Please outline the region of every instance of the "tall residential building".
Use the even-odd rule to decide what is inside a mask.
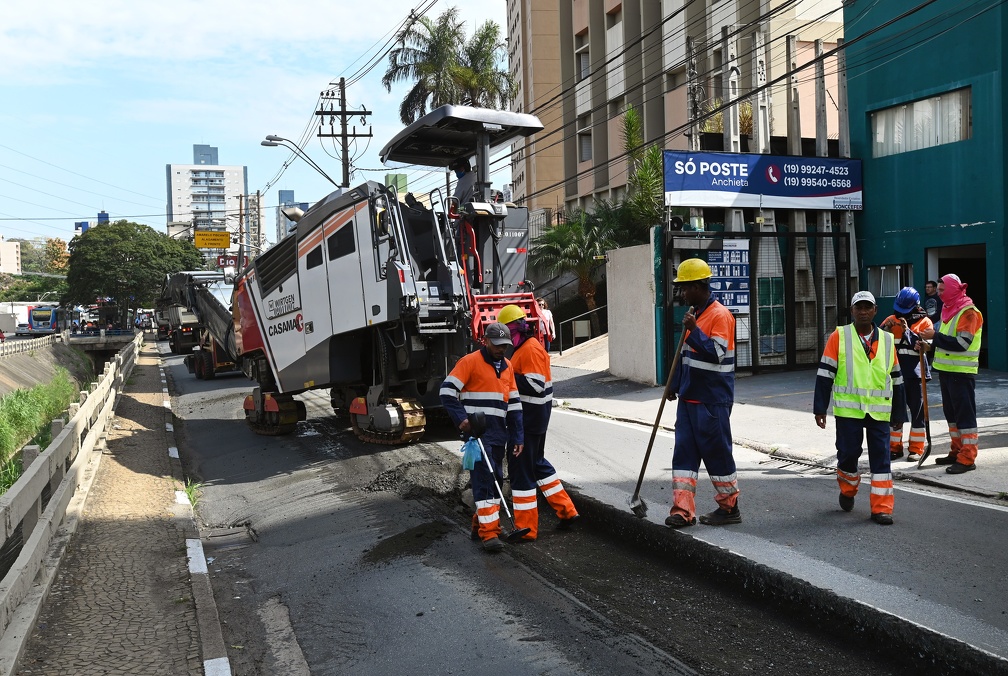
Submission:
[[[22,274],[20,242],[6,242],[1,234],[0,237],[0,273],[4,273],[18,275]]]
[[[294,190],[278,190],[278,199],[279,203],[276,209],[276,241],[278,242],[288,234],[291,228],[295,225],[295,221],[286,218],[282,212],[282,208],[294,206],[299,208],[303,211],[307,211],[310,205],[306,202],[295,202]]]
[[[568,207],[590,208],[597,199],[621,199],[626,193],[627,174],[621,115],[630,104],[640,112],[643,140],[672,149],[688,149],[690,68],[694,70],[699,112],[724,99],[722,76],[722,28],[726,26],[736,39],[739,98],[747,98],[757,82],[754,33],[763,33],[763,73],[769,81],[786,73],[786,36],[796,36],[795,65],[802,66],[814,57],[814,42],[822,38],[828,51],[842,35],[841,0],[699,0],[566,0],[550,5],[530,0],[508,0],[510,65],[519,85],[517,108],[538,115],[547,128],[534,138],[534,158],[516,153],[513,173],[516,195],[542,196],[564,179],[562,202]],[[798,77],[802,137],[814,137],[814,70],[805,68]],[[770,87],[771,134],[785,136],[788,109],[787,82]],[[836,58],[826,60],[827,88],[834,94],[828,104],[829,138],[837,138]],[[553,173],[555,159],[551,151],[562,155],[562,171]],[[559,77],[552,70],[558,59]],[[544,27],[558,26],[551,34]]]
[[[512,105],[515,111],[537,115],[545,127],[542,132],[513,145],[511,158],[512,200],[529,208],[532,215],[546,211],[547,218],[557,211],[562,211],[564,202],[563,183],[564,176],[563,147],[558,141],[563,137],[563,108],[551,99],[560,97],[563,88],[560,50],[557,39],[560,15],[556,2],[545,3],[538,0],[507,0],[507,27],[510,72],[517,85],[517,93]]]
[[[239,196],[247,195],[247,168],[243,166],[229,166],[206,163],[217,160],[217,147],[193,145],[194,164],[166,164],[167,184],[167,222],[173,226],[168,229],[171,236],[191,236],[194,229],[220,230],[225,229],[237,232],[239,208]],[[177,227],[181,222],[189,225],[183,228]]]

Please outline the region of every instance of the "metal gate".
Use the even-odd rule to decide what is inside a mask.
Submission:
[[[753,373],[814,367],[818,363],[828,337],[837,325],[851,322],[849,306],[852,292],[857,288],[857,270],[852,268],[851,238],[847,232],[794,232],[779,229],[775,231],[750,232],[672,231],[665,233],[665,252],[663,264],[664,341],[662,374],[667,375],[682,326],[685,307],[672,282],[677,266],[687,258],[700,257],[711,265],[713,275],[710,282],[711,293],[736,316],[736,371]]]

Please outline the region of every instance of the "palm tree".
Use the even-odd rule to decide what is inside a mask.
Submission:
[[[578,293],[584,301],[589,311],[595,310],[597,306],[595,299],[596,289],[593,273],[599,259],[604,258],[606,251],[617,247],[616,232],[609,221],[596,218],[591,214],[579,209],[567,213],[563,222],[547,229],[533,241],[529,254],[532,265],[555,276],[571,271],[578,277]],[[598,335],[600,331],[597,316],[594,312],[591,316],[593,334]]]
[[[397,39],[397,45],[389,53],[389,64],[381,82],[389,92],[393,83],[403,81],[414,82],[400,106],[400,118],[404,125],[411,123],[431,110],[446,104],[460,104],[505,109],[513,96],[514,82],[506,69],[497,68],[505,50],[500,27],[493,21],[485,22],[467,42],[464,20],[459,19],[458,7],[451,7],[434,20],[424,16],[402,30]]]
[[[457,73],[457,80],[463,91],[463,96],[460,102],[469,106],[502,109],[506,109],[513,97],[515,87],[513,79],[507,70],[498,68],[498,64],[506,46],[501,38],[501,27],[493,21],[486,21],[466,44],[462,54],[463,62]]]
[[[645,228],[661,223],[664,205],[663,149],[659,143],[644,146],[641,120],[637,110],[631,105],[625,110],[623,118],[623,139],[629,166],[627,202],[631,211]],[[647,241],[646,231],[641,241]]]

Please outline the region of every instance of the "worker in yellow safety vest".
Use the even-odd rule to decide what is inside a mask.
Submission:
[[[870,499],[871,519],[881,525],[891,525],[893,521],[894,494],[888,441],[891,424],[903,424],[906,418],[903,379],[892,334],[880,330],[872,324],[878,308],[874,296],[868,291],[858,291],[851,300],[853,323],[839,327],[830,335],[820,362],[816,383],[813,407],[816,424],[825,430],[827,409],[832,395],[836,427],[837,477],[840,490],[839,505],[847,513],[853,509],[860,481],[858,461],[862,453],[862,440],[867,436],[871,482]]]
[[[939,283],[938,292],[943,304],[940,329],[921,333],[920,337],[930,341],[934,350],[933,367],[939,374],[943,411],[949,426],[951,446],[948,455],[936,457],[936,465],[948,465],[946,472],[950,474],[961,474],[975,469],[978,450],[978,427],[976,415],[975,378],[978,371],[982,333],[983,317],[971,298],[965,294],[967,286],[956,274],[946,274]]]

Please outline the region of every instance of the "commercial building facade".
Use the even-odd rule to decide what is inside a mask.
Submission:
[[[735,39],[739,73],[739,97],[746,97],[756,84],[755,54],[762,54],[768,81],[786,72],[785,36],[796,35],[795,65],[801,66],[814,59],[814,41],[822,40],[827,51],[842,37],[841,0],[804,0],[794,4],[779,0],[662,0],[561,0],[555,4],[520,0],[508,0],[508,27],[511,68],[520,88],[515,108],[538,115],[546,127],[528,146],[535,162],[516,145],[512,171],[516,201],[528,196],[527,207],[562,206],[590,209],[597,199],[619,200],[626,194],[627,170],[621,116],[630,104],[640,112],[644,142],[657,142],[667,149],[688,149],[690,70],[695,71],[699,113],[723,99],[722,64],[722,28],[727,26]],[[787,112],[787,82],[769,88],[770,134],[784,134]],[[814,83],[810,76],[798,78],[803,135],[811,137],[815,128]],[[827,87],[836,92],[836,59],[828,60]],[[838,125],[834,114],[827,129],[831,138],[837,138]],[[763,33],[764,48],[755,49],[755,32]],[[559,182],[563,182],[562,196],[547,197]]]
[[[920,3],[915,0],[889,0],[879,3],[863,0],[848,0],[844,8],[849,46],[846,50],[852,155],[863,159],[865,209],[855,221],[865,286],[887,304],[904,284],[912,284],[922,291],[926,281],[951,272],[960,275],[985,318],[981,363],[997,370],[1008,370],[1005,288],[1008,284],[1008,252],[1005,245],[1006,197],[1004,187],[1006,167],[1004,120],[1007,93],[1004,86],[1008,13],[1002,3],[993,0],[965,3],[955,0],[941,0],[911,13]]]

